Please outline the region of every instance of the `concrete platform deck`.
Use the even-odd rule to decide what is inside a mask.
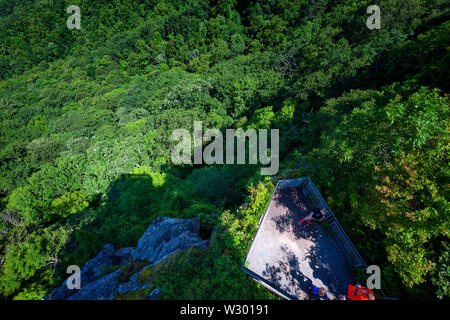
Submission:
[[[244,270],[271,290],[286,298],[303,300],[310,299],[318,299],[318,297],[309,293],[308,287],[312,285],[325,288],[330,299],[334,299],[338,295],[347,293],[348,284],[355,282],[350,271],[352,265],[351,260],[336,240],[321,227],[318,222],[300,224],[299,221],[312,209],[304,196],[300,186],[294,187],[290,186],[276,189],[267,209],[244,263]]]

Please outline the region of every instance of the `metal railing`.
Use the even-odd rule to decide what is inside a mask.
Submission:
[[[302,189],[305,196],[311,203],[312,208],[326,208],[328,212],[327,216],[325,218],[333,232],[339,239],[345,250],[349,253],[351,257],[355,268],[367,268],[366,264],[342,227],[332,211],[322,197],[320,193],[315,186],[309,177],[301,178],[302,182],[301,183]]]
[[[275,193],[278,188],[286,188],[300,186],[305,197],[310,203],[312,208],[326,208],[328,212],[325,218],[325,220],[332,230],[334,236],[337,237],[343,248],[349,255],[353,263],[353,268],[367,270],[367,265],[362,258],[354,245],[342,227],[334,214],[322,197],[320,193],[315,186],[309,177],[278,181],[272,194],[270,201],[272,201]],[[241,267],[243,271],[267,288],[274,292],[274,293],[287,299],[294,299],[286,293],[272,288],[270,284],[247,268],[245,265],[248,257],[248,253]],[[269,205],[260,219],[259,224],[260,226],[269,208]],[[255,239],[253,239],[249,252],[251,251]],[[380,290],[384,298],[385,294],[381,288]]]

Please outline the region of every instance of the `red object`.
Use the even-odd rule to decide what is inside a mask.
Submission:
[[[373,295],[374,299],[375,297],[375,296],[373,292],[369,289],[365,287],[359,286],[361,287],[357,287],[350,284],[348,287],[348,297],[353,300],[370,300],[369,298],[369,294]]]

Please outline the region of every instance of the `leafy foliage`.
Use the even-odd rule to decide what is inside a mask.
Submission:
[[[260,175],[256,165],[175,166],[170,162],[171,132],[181,127],[191,131],[194,121],[203,121],[203,128],[279,128],[281,169],[277,178],[310,176],[326,198],[365,260],[383,268],[383,288],[391,295],[401,297],[448,297],[448,281],[449,191],[449,108],[448,91],[449,37],[448,4],[442,0],[380,0],[382,29],[369,31],[366,27],[368,1],[339,0],[219,1],[193,0],[186,1],[140,0],[95,1],[77,0],[69,2],[82,8],[81,30],[66,29],[68,1],[32,1],[0,0],[0,294],[3,298],[40,299],[61,281],[66,265],[86,263],[108,241],[119,247],[134,245],[149,224],[160,215],[183,218],[201,217],[201,237],[212,238],[211,247],[203,251],[193,250],[177,255],[151,272],[147,281],[161,288],[163,298],[229,298],[258,299],[275,297],[243,274],[239,269],[274,186]]]

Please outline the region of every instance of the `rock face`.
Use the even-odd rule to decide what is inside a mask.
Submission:
[[[122,283],[118,285],[117,292],[120,296],[121,295],[125,293],[137,290],[148,287],[148,285],[139,283],[137,280],[142,270],[133,275],[127,283]],[[153,267],[153,265],[151,265],[147,267]]]
[[[60,287],[56,288],[43,299],[50,300],[112,300],[116,294],[120,294],[148,287],[148,285],[136,282],[141,270],[151,267],[177,251],[190,249],[195,246],[204,249],[210,241],[201,239],[198,234],[200,229],[200,220],[196,218],[188,220],[158,217],[149,227],[139,240],[136,248],[132,247],[121,248],[116,251],[112,244],[108,244],[99,252],[97,256],[86,263],[81,270],[81,289],[67,289],[67,279]],[[120,268],[137,260],[149,260],[149,265],[136,272],[127,283],[119,283]],[[152,292],[150,299],[157,299],[160,290]]]
[[[177,219],[172,219],[164,217],[160,217],[153,222],[148,228],[142,237],[139,239],[137,247],[132,256],[132,260],[147,260],[156,263],[162,260],[169,255],[179,250],[186,250],[193,246],[203,248],[208,244],[208,240],[202,240],[198,234],[200,230],[200,222],[199,218],[189,219],[191,220]]]
[[[106,275],[95,281],[88,284],[84,286],[76,293],[68,297],[67,300],[113,300],[116,289],[118,285],[118,277],[120,270],[117,270],[114,272]]]
[[[149,296],[150,300],[157,300],[159,299],[160,291],[158,288],[155,288],[150,294]]]
[[[130,259],[131,255],[135,248],[123,248],[116,251],[112,244],[107,244],[96,256],[84,265],[80,272],[81,286],[85,287],[106,274],[112,268],[116,266],[120,267],[127,263]],[[51,292],[46,298],[50,300],[59,300],[64,299],[82,290],[72,289],[68,289],[66,280],[62,285]]]

